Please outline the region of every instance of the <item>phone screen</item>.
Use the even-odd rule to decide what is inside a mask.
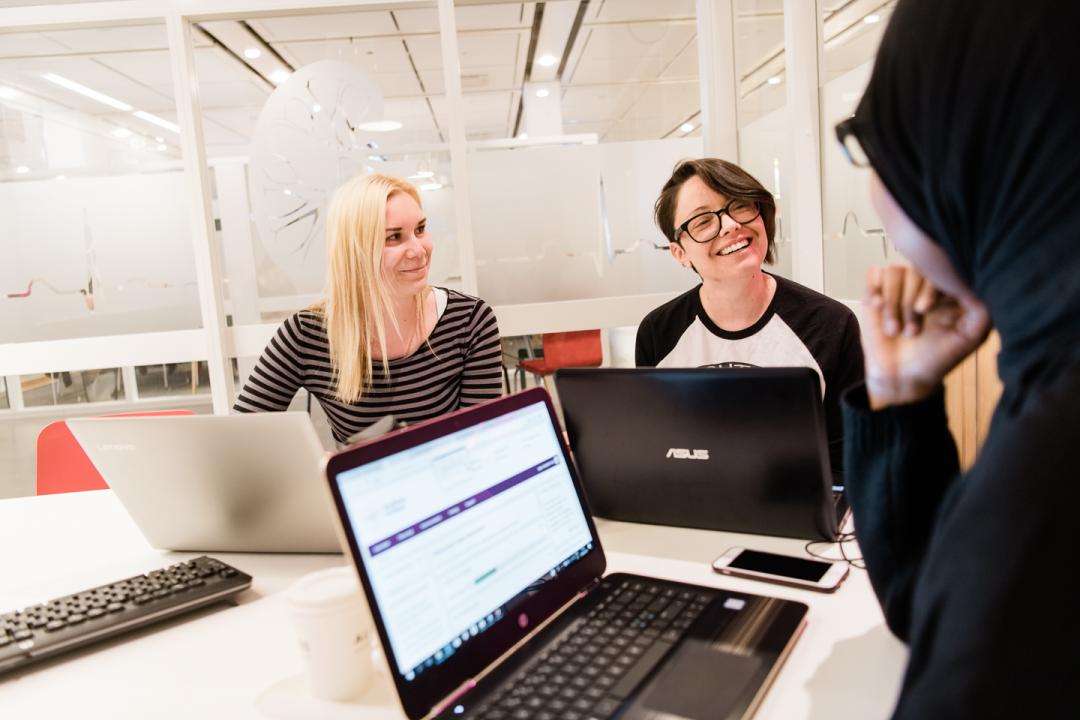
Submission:
[[[734,560],[729,563],[728,567],[798,579],[813,582],[820,580],[832,565],[829,563],[750,550],[743,550]]]

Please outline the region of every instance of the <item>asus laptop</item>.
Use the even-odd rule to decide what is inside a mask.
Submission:
[[[70,419],[66,423],[81,447],[153,547],[179,551],[341,553],[333,515],[320,472],[324,450],[306,413],[266,413],[260,414],[88,418]]]
[[[789,537],[835,539],[847,509],[842,486],[833,487],[818,374],[808,368],[739,368],[723,369],[598,368],[558,370],[555,381],[572,452],[594,513],[610,519]]]
[[[404,712],[409,717],[569,720],[617,717],[628,720],[651,718],[725,719],[746,717],[753,712],[803,627],[807,607],[799,603],[625,574],[604,575],[606,559],[545,390],[535,388],[389,434],[328,458],[326,473],[345,542],[360,577]]]

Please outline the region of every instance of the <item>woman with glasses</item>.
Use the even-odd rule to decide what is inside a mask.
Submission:
[[[235,405],[237,412],[284,411],[301,386],[315,396],[325,411],[336,440],[341,444],[388,413],[407,423],[431,418],[502,395],[500,334],[492,308],[479,299],[427,284],[433,245],[416,188],[402,179],[376,174],[353,178],[334,193],[327,219],[328,267],[326,297],[320,304],[294,314],[282,324],[260,358]]]
[[[764,271],[761,264],[774,262],[775,200],[759,182],[740,167],[721,159],[702,159],[679,162],[655,204],[655,221],[668,240],[673,259],[700,277],[700,285],[649,313],[638,328],[635,363],[639,366],[674,367],[811,367],[821,379],[827,422],[832,470],[840,481],[843,469],[842,432],[839,399],[841,392],[861,379],[863,362],[857,321],[847,306],[787,279]]]
[[[868,275],[864,324],[866,382],[843,398],[848,448],[848,490],[862,553],[891,630],[911,648],[895,718],[1080,717],[1080,702],[1074,688],[1080,620],[1073,576],[1080,495],[1080,78],[1080,4],[1043,0],[900,0],[882,41],[868,88],[853,117],[836,128],[851,160],[868,163],[871,197],[895,245],[915,266],[877,269]],[[962,473],[945,414],[942,379],[983,342],[992,324],[1002,338],[997,368],[1005,389],[972,468]]]

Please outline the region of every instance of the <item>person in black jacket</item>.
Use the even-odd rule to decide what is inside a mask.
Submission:
[[[890,234],[914,268],[889,267],[869,273],[862,326],[867,380],[844,396],[848,492],[867,569],[891,630],[911,648],[895,718],[1080,717],[1080,700],[1072,685],[1080,626],[1074,583],[1080,489],[1080,48],[1073,35],[1080,26],[1080,4],[1045,0],[900,0],[882,42],[868,89],[852,117],[836,127],[851,160],[871,165],[871,196]],[[997,364],[1004,388],[985,442],[971,470],[961,473],[944,412],[942,378],[983,342],[992,325],[1003,342]]]

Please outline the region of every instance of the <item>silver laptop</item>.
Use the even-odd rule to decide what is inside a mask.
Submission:
[[[341,553],[331,504],[320,472],[324,450],[306,413],[267,413],[224,416],[166,416],[69,419],[67,425],[93,464],[151,544],[158,548],[181,551]]]

